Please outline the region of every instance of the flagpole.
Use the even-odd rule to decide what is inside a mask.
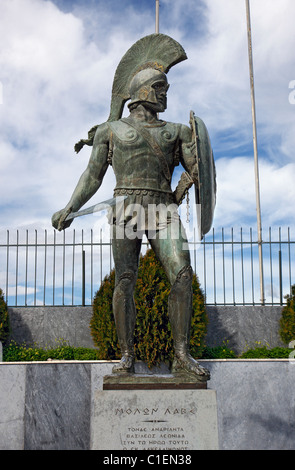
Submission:
[[[158,35],[159,31],[159,0],[156,0],[156,18],[155,31]]]
[[[245,0],[246,4],[247,25],[248,43],[249,66],[250,78],[251,94],[252,112],[253,134],[254,159],[255,169],[256,204],[258,238],[259,260],[260,282],[260,288],[261,302],[263,305],[265,301],[264,294],[264,285],[263,264],[262,241],[262,228],[261,217],[260,194],[259,173],[258,160],[257,137],[256,113],[255,102],[254,79],[253,65],[252,42],[251,26],[250,11],[250,5],[249,0]]]

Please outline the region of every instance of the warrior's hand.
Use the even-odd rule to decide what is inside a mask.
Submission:
[[[53,214],[52,219],[52,224],[54,228],[60,231],[65,229],[69,227],[72,223],[73,219],[66,221],[67,216],[71,213],[71,208],[65,208]]]
[[[195,156],[197,155],[197,144],[195,140],[194,140],[189,144],[188,144],[190,148],[191,154]]]
[[[195,163],[192,167],[190,173],[191,178],[193,179],[194,183],[198,182],[199,173],[198,164],[199,163]]]

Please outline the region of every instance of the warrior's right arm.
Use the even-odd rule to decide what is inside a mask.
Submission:
[[[61,230],[65,229],[70,225],[70,221],[65,222],[67,215],[71,212],[76,212],[94,195],[101,185],[102,181],[108,166],[107,156],[108,158],[108,145],[109,133],[107,124],[103,124],[98,127],[94,139],[92,152],[86,169],[81,176],[75,189],[68,203],[64,209],[55,213],[52,217],[52,224],[56,229]]]

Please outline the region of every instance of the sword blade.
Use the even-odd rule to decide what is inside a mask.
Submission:
[[[74,218],[86,215],[101,211],[105,209],[107,209],[115,205],[123,202],[127,197],[128,196],[117,196],[119,197],[112,198],[108,200],[101,202],[89,207],[79,211],[71,213],[67,216],[65,220],[68,221],[74,219]]]

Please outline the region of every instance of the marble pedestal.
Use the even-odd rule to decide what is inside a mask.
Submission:
[[[114,388],[109,390],[111,379],[106,377],[105,383],[107,389],[95,393],[91,426],[91,450],[218,450],[217,404],[215,391],[202,388],[189,388],[186,382],[186,388],[180,388],[180,384],[171,377],[170,388],[167,381],[163,380],[163,387],[161,387],[161,377],[154,376],[146,378],[138,378],[137,386],[133,376],[132,381],[122,380],[124,386],[120,389],[118,384],[113,384]],[[133,389],[131,382],[135,384]]]

